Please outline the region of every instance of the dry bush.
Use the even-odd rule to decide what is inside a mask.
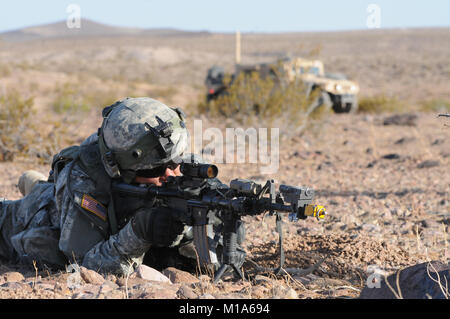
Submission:
[[[7,76],[11,75],[11,69],[8,65],[2,64],[0,64],[0,77],[9,77]]]
[[[73,82],[67,82],[62,85],[57,87],[55,91],[55,97],[52,103],[52,108],[57,114],[68,113],[75,113],[86,112],[90,110],[94,107],[103,107],[111,104],[118,99],[117,93],[111,89],[94,89],[89,84],[83,85]]]
[[[400,111],[403,109],[403,105],[394,97],[389,97],[383,94],[370,97],[364,97],[360,98],[358,104],[359,104],[358,111],[364,113],[374,113],[391,112]]]
[[[312,103],[317,97],[320,91],[315,91],[307,97],[305,93],[306,89],[304,83],[300,81],[285,82],[275,79],[283,79],[283,76],[272,77],[268,76],[264,77],[260,76],[258,72],[252,72],[248,74],[242,73],[233,81],[226,94],[219,96],[216,100],[212,101],[208,104],[200,103],[198,107],[199,112],[228,119],[237,122],[238,124],[251,125],[258,127],[279,127],[281,132],[288,135],[297,134],[303,131],[311,118],[318,118],[323,114],[324,108],[320,108],[314,109],[310,107]]]
[[[56,96],[52,104],[53,110],[57,113],[62,114],[60,113],[73,112],[88,111],[91,107],[86,103],[85,98],[79,91],[75,89],[75,85],[70,83],[64,83],[64,84],[56,88]]]
[[[372,113],[393,112],[400,112],[404,110],[404,105],[398,100],[394,97],[390,97],[383,94],[370,97],[360,97],[358,104],[358,112],[365,113]]]
[[[73,134],[68,134],[69,127],[65,123],[69,121],[60,115],[50,113],[40,117],[34,108],[33,98],[24,98],[15,90],[9,90],[4,95],[0,95],[0,161],[10,161],[14,160],[18,157],[29,160],[37,160],[40,164],[49,163],[54,155],[62,146],[73,142]]]
[[[16,90],[10,90],[0,97],[0,161],[13,160],[15,154],[26,150],[27,142],[22,139],[24,132],[32,130],[30,114],[31,116],[34,112],[33,107],[33,98],[23,99]]]
[[[450,112],[450,101],[442,99],[433,99],[431,100],[425,101],[424,100],[420,106],[420,110],[426,112]]]
[[[170,104],[173,100],[173,97],[177,94],[178,90],[176,87],[168,86],[170,87],[162,88],[154,88],[148,91],[149,92],[145,95],[152,97],[156,99],[162,99],[166,101]]]

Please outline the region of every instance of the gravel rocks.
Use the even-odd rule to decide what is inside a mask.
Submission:
[[[294,298],[293,289],[299,298],[329,298],[345,291],[345,296],[355,298],[364,287],[370,273],[366,270],[370,265],[391,272],[425,262],[427,256],[435,260],[445,260],[445,244],[448,239],[448,220],[450,186],[447,179],[450,162],[446,143],[433,143],[444,133],[433,117],[418,114],[416,127],[393,125],[376,125],[385,115],[371,115],[375,121],[362,121],[362,115],[330,116],[332,123],[318,136],[309,132],[295,141],[282,141],[281,156],[280,169],[274,178],[287,184],[311,186],[316,190],[315,203],[322,204],[327,208],[328,216],[320,222],[310,218],[292,224],[283,215],[285,269],[306,269],[327,256],[319,267],[306,276],[257,274],[252,263],[244,264],[245,273],[250,276],[250,286],[227,279],[213,284],[208,276],[185,272],[181,269],[168,268],[160,272],[149,270],[155,277],[147,276],[148,267],[143,266],[128,278],[82,270],[80,287],[71,289],[67,279],[71,274],[41,270],[37,275],[32,265],[27,271],[17,265],[0,265],[0,298],[120,298],[181,298],[185,299],[234,297],[239,298]],[[245,216],[246,238],[244,245],[249,259],[264,267],[278,267],[279,258],[278,233],[274,232],[275,220],[270,216]],[[0,170],[6,173],[0,187],[0,197],[20,198],[15,185],[21,172],[35,167],[13,163],[0,163]],[[236,177],[248,178],[253,175],[262,180],[273,177],[260,175],[257,165],[227,165],[220,166],[220,179],[225,183]],[[396,153],[401,159],[385,160],[380,157]],[[440,165],[424,164],[431,155]],[[414,138],[395,143],[406,136]],[[44,174],[49,167],[38,167]],[[375,163],[369,170],[365,167],[371,162]],[[315,169],[321,163],[321,170]],[[325,160],[333,165],[325,165]],[[320,154],[314,151],[320,149]]]

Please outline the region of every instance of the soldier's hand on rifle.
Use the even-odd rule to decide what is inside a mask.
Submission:
[[[176,212],[172,208],[162,207],[157,207],[155,208],[139,210],[131,220],[132,227],[137,236],[156,246],[163,247],[167,247],[171,246],[179,240],[181,239],[184,228],[184,224],[178,220]]]

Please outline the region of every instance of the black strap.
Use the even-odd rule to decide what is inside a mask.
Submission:
[[[113,196],[111,191],[110,196],[110,200],[107,209],[109,223],[110,227],[111,235],[113,235],[117,233],[118,232],[118,228],[116,215],[114,207],[114,201]]]

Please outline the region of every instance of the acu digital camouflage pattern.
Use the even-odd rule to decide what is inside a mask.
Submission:
[[[132,151],[131,148],[143,137],[149,133],[146,123],[155,129],[159,124],[156,117],[170,124],[173,131],[170,136],[170,140],[174,145],[171,152],[161,159],[156,149],[149,153],[138,161],[132,164],[124,164],[118,163],[121,169],[136,170],[150,169],[176,158],[182,154],[187,147],[188,143],[188,132],[183,121],[175,110],[156,100],[145,97],[139,98],[130,98],[120,101],[105,118],[102,127],[102,133],[105,144],[112,152],[123,152]],[[109,163],[104,162],[106,167]]]
[[[30,263],[34,261],[50,266],[61,267],[73,262],[97,271],[120,274],[129,274],[137,265],[141,264],[145,253],[150,249],[150,244],[136,235],[129,222],[114,235],[108,236],[108,221],[101,221],[88,218],[79,206],[84,193],[94,197],[98,187],[96,177],[89,176],[79,162],[69,162],[59,173],[55,183],[41,182],[34,187],[31,192],[21,200],[11,201],[0,199],[0,258],[15,262]],[[108,146],[117,150],[125,150],[136,142],[145,132],[143,128],[146,122],[152,126],[157,126],[156,115],[163,121],[181,121],[178,113],[158,101],[148,98],[136,98],[123,100],[117,108],[113,109],[105,124],[104,137]],[[187,131],[183,124],[175,124],[171,138],[175,146],[175,155],[179,156],[187,147]],[[80,145],[86,146],[93,144],[97,145],[98,139],[94,133]],[[132,169],[148,168],[145,163],[152,163],[152,158],[144,158],[142,164]],[[106,198],[96,198],[104,204],[108,204]],[[148,205],[139,209],[152,210]],[[181,240],[184,234],[179,234],[177,241]],[[183,233],[189,229],[186,225]],[[172,243],[172,247],[178,243]]]
[[[67,176],[70,167],[66,166],[61,172],[56,183],[40,183],[33,188],[32,192],[20,200],[12,201],[7,200],[0,202],[0,256],[6,260],[30,264],[33,260],[49,266],[61,267],[67,264],[75,262],[82,266],[102,272],[121,274],[127,274],[134,270],[134,266],[141,264],[145,253],[150,248],[150,244],[137,237],[129,223],[116,234],[105,239],[104,234],[80,212],[80,210],[72,200],[67,188]],[[89,194],[95,190],[95,182],[78,165],[74,166],[71,172],[70,182],[75,201],[79,201],[83,194]]]

